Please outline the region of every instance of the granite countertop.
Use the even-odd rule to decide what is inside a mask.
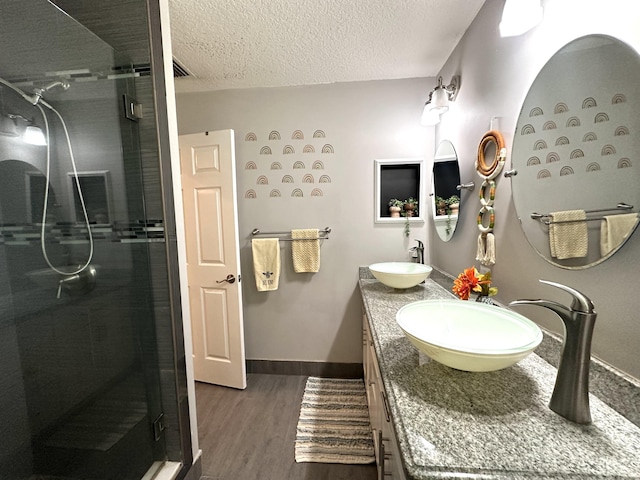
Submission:
[[[476,373],[455,370],[433,361],[411,345],[395,322],[395,313],[405,304],[426,299],[455,298],[451,292],[443,287],[450,279],[436,270],[424,284],[402,291],[392,289],[371,278],[365,266],[360,273],[360,288],[369,322],[406,475],[412,479],[628,479],[640,479],[640,427],[592,394],[590,398],[593,423],[587,426],[575,424],[552,412],[547,406],[554,386],[556,369],[539,355],[532,354],[514,366],[495,372]]]

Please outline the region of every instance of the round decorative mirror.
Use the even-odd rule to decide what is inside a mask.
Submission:
[[[460,192],[456,189],[460,182],[460,175],[457,155],[453,145],[450,141],[445,140],[440,143],[435,154],[433,172],[433,187],[432,210],[435,227],[439,237],[446,242],[451,239],[455,231],[457,223],[460,204]]]
[[[518,119],[512,150],[512,166],[518,172],[511,179],[515,207],[527,240],[540,255],[554,265],[569,269],[581,269],[596,265],[613,255],[631,235],[637,226],[640,201],[640,89],[640,58],[634,49],[612,37],[601,35],[591,35],[576,39],[559,50],[541,70],[527,94]]]

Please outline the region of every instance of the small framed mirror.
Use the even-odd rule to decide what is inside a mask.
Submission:
[[[460,191],[456,190],[460,182],[460,174],[457,154],[453,145],[450,141],[444,140],[439,145],[435,153],[433,171],[433,191],[431,207],[436,231],[441,240],[446,242],[451,239],[456,229],[460,205]]]
[[[412,223],[424,222],[423,208],[424,204],[423,199],[423,159],[416,158],[412,159],[375,159],[375,223],[404,223],[408,221]]]

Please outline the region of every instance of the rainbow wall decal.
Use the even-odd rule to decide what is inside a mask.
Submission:
[[[546,157],[546,163],[560,162],[560,157],[558,153],[556,152],[550,152]]]
[[[628,168],[632,167],[632,164],[630,159],[628,158],[622,158],[618,161],[617,168]]]
[[[533,125],[529,124],[527,124],[523,126],[521,130],[521,135],[527,135],[535,133],[535,129]]]
[[[596,162],[592,162],[587,165],[586,170],[588,172],[596,172],[601,170],[601,169],[600,165]]]
[[[603,156],[616,154],[616,150],[614,146],[609,144],[602,146],[601,155]]]
[[[543,110],[539,107],[536,107],[532,108],[529,114],[530,117],[541,116],[544,114]]]
[[[332,145],[328,144],[325,144],[322,148],[321,152],[324,154],[332,154],[334,153],[334,149]]]
[[[585,155],[582,149],[574,149],[570,154],[570,159],[575,159],[584,157]]]

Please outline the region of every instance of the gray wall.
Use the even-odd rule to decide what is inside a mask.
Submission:
[[[412,239],[426,237],[426,224],[413,225],[410,238],[404,236],[402,223],[394,225],[375,225],[373,212],[374,158],[431,157],[433,150],[433,128],[419,127],[419,121],[428,88],[435,79],[413,79],[282,88],[235,90],[177,95],[179,134],[189,134],[209,130],[234,129],[236,133],[239,229],[243,282],[246,353],[248,359],[322,361],[352,363],[361,363],[361,302],[357,286],[358,266],[381,261],[410,259],[408,248],[416,243]],[[318,273],[295,274],[291,264],[291,243],[281,243],[282,267],[279,291],[257,292],[253,278],[250,232],[256,227],[263,231],[288,230],[294,228],[321,228],[332,227],[331,237],[321,245],[321,267]],[[294,176],[294,184],[281,184],[282,175]],[[303,132],[305,140],[291,140],[295,129]],[[333,145],[334,154],[319,153],[325,144]],[[293,188],[303,189],[303,198],[290,197]],[[273,129],[280,133],[280,141],[267,140]],[[302,175],[314,175],[314,184],[302,183]],[[301,153],[306,144],[314,145],[315,154]],[[324,170],[312,170],[312,163],[319,160],[324,164]],[[292,169],[293,161],[305,162],[306,169]],[[318,128],[325,132],[327,138],[311,138]],[[285,145],[292,145],[296,154],[282,154]],[[280,189],[282,198],[268,197],[272,189]],[[270,170],[273,161],[283,163],[283,170]],[[319,175],[329,175],[332,183],[319,183]],[[309,196],[312,188],[321,188],[323,196]],[[244,141],[248,132],[256,133],[257,141]],[[263,146],[272,148],[272,155],[259,155]],[[268,185],[256,185],[260,175],[267,177]],[[245,198],[247,190],[254,190],[258,198]],[[246,170],[246,163],[256,162],[257,170]]]
[[[535,29],[520,37],[500,38],[498,31],[503,1],[490,0],[485,5],[441,71],[446,82],[454,73],[462,76],[462,86],[457,99],[436,130],[437,142],[447,138],[454,143],[459,154],[463,181],[478,180],[474,167],[478,143],[489,128],[491,117],[498,117],[498,128],[504,135],[508,151],[507,168],[510,164],[511,144],[521,105],[536,75],[550,57],[565,44],[578,37],[594,33],[606,34],[619,38],[639,50],[640,43],[635,2],[619,0],[606,2],[588,1],[547,0],[542,2],[545,9],[545,21]],[[638,321],[636,272],[640,266],[640,236],[637,232],[612,258],[600,265],[581,271],[570,271],[552,266],[537,255],[527,242],[519,225],[511,196],[511,184],[507,178],[499,178],[496,196],[496,225],[497,263],[492,270],[494,282],[500,289],[498,299],[505,302],[520,298],[549,298],[565,303],[569,300],[567,295],[538,283],[538,279],[545,279],[569,285],[583,292],[594,301],[598,315],[593,341],[593,352],[599,357],[636,377],[640,377],[640,326]],[[462,210],[458,228],[451,242],[444,243],[434,234],[430,239],[432,262],[453,275],[474,264],[478,232],[475,219],[479,206],[475,190]],[[550,312],[534,307],[522,307],[519,311],[554,331],[562,332],[561,322]]]

